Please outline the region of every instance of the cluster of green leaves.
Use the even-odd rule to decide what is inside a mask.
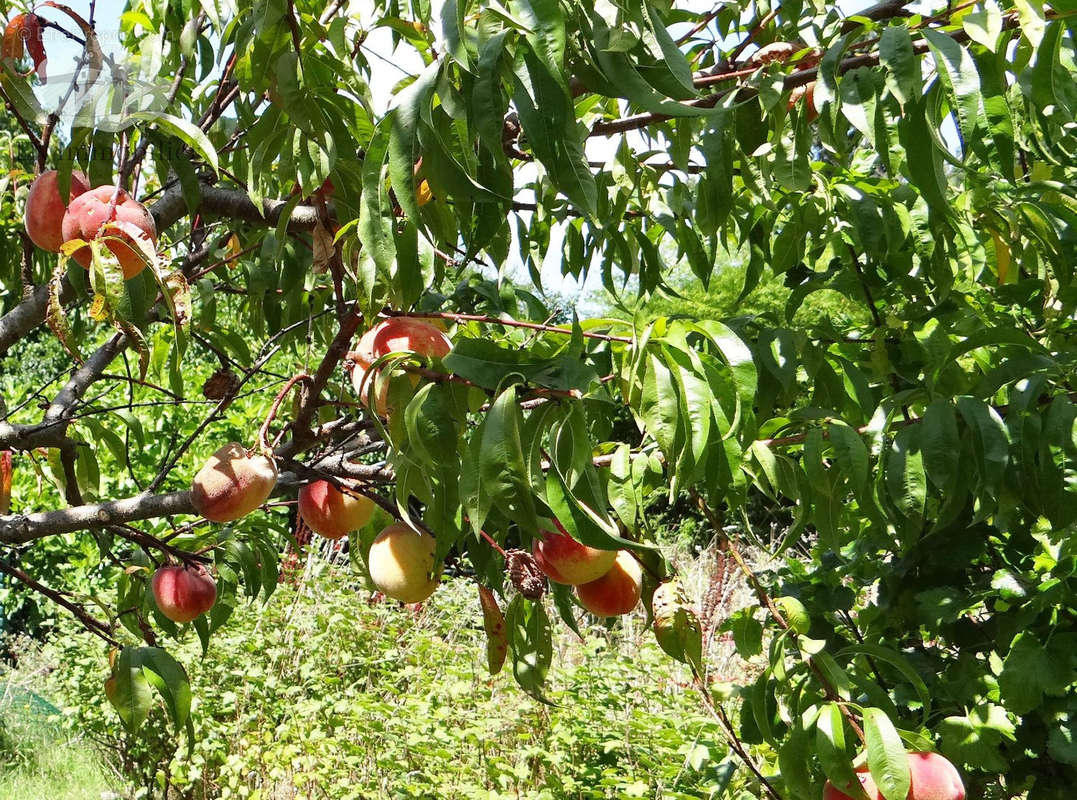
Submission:
[[[553,668],[553,705],[506,699],[514,690],[510,676],[488,677],[481,651],[482,632],[474,583],[455,579],[438,590],[437,602],[412,615],[385,604],[368,605],[343,574],[331,570],[300,585],[284,583],[268,604],[238,608],[232,624],[216,636],[205,659],[189,658],[198,692],[193,702],[197,741],[190,755],[180,746],[167,713],[157,706],[137,736],[128,735],[100,699],[100,646],[87,636],[57,637],[47,652],[64,666],[52,672],[47,685],[73,727],[91,732],[95,740],[119,744],[104,751],[108,760],[136,786],[158,791],[168,785],[177,797],[268,797],[280,790],[313,795],[321,788],[342,797],[419,796],[462,798],[652,797],[693,798],[738,787],[716,722],[702,714],[683,671],[674,667],[652,643],[634,644],[597,628],[588,630],[586,643],[558,641],[557,650],[586,654]],[[199,644],[189,637],[177,653],[194,657]]]

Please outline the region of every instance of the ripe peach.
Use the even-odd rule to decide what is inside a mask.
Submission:
[[[324,537],[335,540],[344,537],[350,532],[363,527],[371,518],[374,507],[373,502],[367,497],[345,493],[325,480],[318,480],[301,488],[299,494],[299,512],[307,526],[313,531]]]
[[[927,752],[913,752],[907,754],[911,779],[908,800],[965,800],[966,794],[959,774],[953,764],[939,754]],[[857,777],[870,800],[885,800],[868,772],[868,767],[864,765],[856,769]],[[850,796],[840,791],[827,781],[824,789],[823,800],[852,800]]]
[[[206,612],[213,606],[217,595],[215,582],[203,566],[189,567],[177,565],[159,567],[151,581],[151,587],[158,607],[164,616],[177,623],[189,622]]]
[[[111,186],[102,186],[85,192],[72,202],[64,215],[62,223],[62,235],[65,242],[77,239],[89,241],[103,234],[111,237],[106,246],[118,259],[126,279],[132,278],[144,269],[145,264],[132,235],[137,230],[139,236],[146,238],[151,247],[156,247],[157,235],[155,223],[147,208],[121,189]],[[78,263],[88,269],[91,263],[92,254],[89,247],[81,247],[70,256]],[[102,226],[109,221],[119,223],[130,229],[102,231]]]
[[[232,442],[222,447],[214,453],[196,475],[192,483],[191,500],[197,512],[207,519],[216,522],[229,522],[240,518],[252,512],[266,501],[277,483],[278,474],[275,462],[263,455],[250,455],[240,443]]]
[[[429,597],[437,587],[440,576],[436,573],[434,560],[436,543],[432,536],[421,533],[405,523],[394,523],[385,528],[374,540],[368,555],[368,566],[370,577],[379,590],[387,596],[404,603],[420,603]]]
[[[370,380],[374,380],[374,375],[368,375],[371,366],[377,359],[394,352],[413,352],[423,356],[441,358],[448,354],[451,348],[451,342],[443,332],[429,322],[407,317],[392,317],[378,323],[361,337],[352,356],[355,365],[351,375],[354,388],[362,403],[366,404]],[[374,410],[381,416],[387,416],[392,410],[388,405],[388,384],[384,383],[377,391]],[[413,374],[408,376],[413,386],[418,384],[419,377]]]
[[[540,538],[534,540],[532,550],[536,562],[542,572],[552,581],[563,584],[574,585],[586,583],[598,579],[612,568],[617,557],[617,551],[596,549],[582,544],[571,537],[560,524],[555,521],[556,531],[540,531]]]
[[[91,189],[88,180],[82,172],[73,171],[70,178],[69,195],[66,201],[60,196],[57,170],[51,170],[43,173],[35,179],[28,193],[25,216],[25,227],[27,234],[36,246],[50,252],[58,253],[65,239],[62,233],[62,221],[69,202]]]
[[[595,615],[605,617],[622,615],[631,611],[638,603],[641,595],[642,581],[642,570],[636,559],[626,550],[617,551],[615,564],[606,574],[594,581],[578,585],[576,589],[579,600],[584,607]]]
[[[814,101],[814,94],[815,82],[813,81],[805,85],[796,87],[791,90],[789,99],[787,103],[787,109],[790,110],[803,98],[808,122],[811,122],[818,118],[819,114]]]

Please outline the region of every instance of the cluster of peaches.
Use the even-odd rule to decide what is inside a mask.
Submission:
[[[71,172],[69,191],[66,200],[61,196],[57,171],[43,172],[32,184],[28,194],[24,219],[27,235],[36,246],[49,252],[60,253],[66,243],[80,240],[84,242],[101,237],[122,268],[125,279],[133,278],[145,268],[147,262],[140,251],[155,249],[157,240],[156,224],[148,209],[120,188],[110,185],[91,188],[87,177],[79,171]],[[83,245],[69,254],[83,268],[90,268],[92,256],[90,247]],[[145,247],[139,248],[135,239],[143,240]]]
[[[639,564],[628,551],[599,550],[577,542],[555,521],[556,531],[543,531],[532,548],[536,563],[549,580],[576,587],[581,605],[599,617],[626,614],[639,603],[643,576]],[[191,491],[192,506],[207,520],[229,523],[250,513],[265,503],[277,484],[278,471],[271,453],[254,452],[233,441],[218,450],[195,475]],[[382,529],[372,544],[367,560],[370,579],[383,594],[404,603],[420,603],[432,594],[441,578],[435,562],[436,544],[434,537],[401,521]],[[352,358],[352,383],[363,403],[371,396],[378,414],[391,414],[384,380],[371,392],[368,388],[375,362],[391,353],[410,352],[437,359],[446,356],[452,344],[435,325],[411,318],[395,317],[381,321],[361,337]],[[316,534],[335,540],[363,527],[372,517],[375,503],[368,497],[334,481],[322,479],[303,486],[298,494],[298,512],[305,525]],[[176,622],[188,622],[209,610],[215,601],[215,583],[204,567],[171,565],[159,568],[151,584],[161,613]]]

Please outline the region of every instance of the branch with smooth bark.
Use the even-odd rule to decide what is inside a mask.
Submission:
[[[117,524],[136,522],[182,514],[197,515],[189,490],[159,494],[142,494],[118,500],[82,505],[51,511],[0,516],[0,544],[20,545],[57,535],[104,528]],[[392,479],[392,469],[384,465],[368,465],[349,463],[343,455],[337,454],[313,461],[310,468],[319,472],[349,479],[361,480],[368,483],[386,483]],[[306,482],[293,473],[287,472],[281,474],[273,496],[290,493],[296,486]]]

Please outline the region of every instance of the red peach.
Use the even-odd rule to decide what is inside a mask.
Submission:
[[[216,599],[216,583],[203,566],[191,567],[172,565],[158,568],[151,581],[151,587],[158,607],[164,616],[177,623],[189,622],[211,609]]]
[[[69,195],[66,200],[60,196],[57,170],[50,170],[37,177],[31,186],[27,197],[25,217],[25,227],[27,234],[36,246],[50,252],[59,253],[65,239],[62,232],[62,222],[69,203],[90,189],[88,180],[82,172],[72,171],[70,178]]]
[[[65,242],[78,239],[89,241],[103,234],[111,238],[106,245],[120,263],[125,279],[132,278],[144,269],[145,263],[138,247],[133,241],[132,231],[140,231],[138,235],[147,239],[151,248],[156,248],[157,234],[155,223],[147,208],[121,189],[111,186],[102,186],[88,191],[72,201],[63,217],[62,234]],[[91,263],[92,254],[89,247],[81,247],[70,256],[78,263],[88,269]],[[100,230],[108,222],[118,223],[132,230]]]
[[[910,788],[907,800],[965,800],[966,794],[959,774],[953,764],[939,754],[927,752],[912,752],[907,754],[910,771]],[[869,800],[885,800],[870,775],[867,766],[863,765],[856,770],[857,776]],[[828,781],[824,787],[823,800],[853,800],[850,796],[840,791]]]
[[[557,583],[572,585],[583,584],[600,578],[613,566],[617,556],[617,550],[602,550],[584,545],[571,537],[560,524],[555,521],[556,531],[540,531],[540,537],[534,540],[532,550],[536,562],[542,572],[551,580]]]
[[[236,520],[252,512],[265,502],[276,485],[278,474],[275,462],[263,455],[249,455],[243,446],[233,441],[216,451],[196,475],[192,483],[191,499],[196,511],[207,519],[217,522],[227,522]]]
[[[639,602],[642,586],[642,571],[640,565],[630,552],[623,550],[617,552],[615,563],[608,572],[596,580],[576,586],[576,591],[581,604],[594,615],[605,617],[622,615],[631,611]]]
[[[361,337],[352,356],[355,364],[351,377],[354,389],[364,405],[368,402],[369,381],[374,380],[374,375],[368,375],[371,365],[378,359],[393,352],[411,352],[428,357],[443,358],[451,349],[451,342],[443,332],[429,322],[407,317],[392,317],[378,323]],[[386,416],[393,410],[388,407],[388,384],[384,383],[377,391],[374,410],[381,416]],[[418,384],[419,376],[409,375],[413,387]]]
[[[367,497],[345,493],[325,480],[319,480],[302,487],[299,493],[299,512],[307,526],[316,533],[330,539],[340,539],[350,532],[363,527],[370,519],[373,513],[373,502]]]

